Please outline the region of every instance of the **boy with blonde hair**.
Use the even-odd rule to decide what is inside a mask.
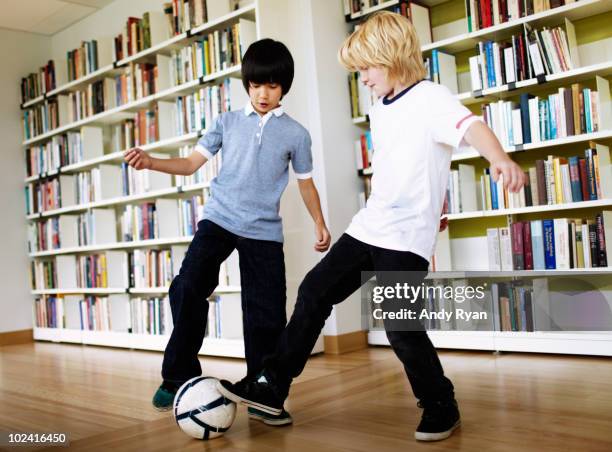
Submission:
[[[429,258],[433,255],[448,180],[452,151],[464,142],[472,146],[490,162],[492,176],[496,181],[502,174],[504,186],[515,192],[525,183],[523,171],[505,153],[492,131],[454,97],[446,87],[424,80],[425,70],[416,33],[409,20],[397,14],[382,12],[374,15],[346,39],[339,51],[339,60],[348,70],[359,71],[362,81],[380,97],[369,113],[374,149],[371,194],[366,206],[357,213],[346,231],[317,266],[309,272],[300,286],[294,313],[281,337],[275,354],[264,361],[264,368],[257,377],[244,380],[235,385],[223,380],[218,388],[227,398],[272,413],[280,413],[292,379],[300,374],[334,304],[342,302],[375,273],[379,284],[391,286],[398,282],[395,272],[410,272],[409,283],[418,287],[426,276]],[[386,334],[394,351],[402,363],[413,391],[424,411],[415,435],[417,440],[431,441],[445,439],[461,424],[452,382],[445,376],[436,351],[421,324],[416,321],[385,321]],[[417,300],[411,309],[419,313],[423,300]]]

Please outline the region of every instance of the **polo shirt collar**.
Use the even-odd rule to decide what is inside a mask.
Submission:
[[[271,113],[275,116],[277,117],[281,116],[284,112],[283,106],[279,104],[279,106],[272,110],[267,113],[264,117]],[[244,110],[246,116],[248,116],[253,113],[257,113],[251,103],[252,102],[248,102],[245,107]]]

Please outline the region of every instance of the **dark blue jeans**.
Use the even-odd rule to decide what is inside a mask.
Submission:
[[[220,266],[236,248],[239,255],[241,281],[242,315],[247,371],[250,375],[261,368],[263,358],[273,352],[286,323],[286,289],[283,244],[279,242],[250,239],[238,236],[208,220],[202,220],[188,249],[178,274],[173,280],[169,291],[169,295],[174,327],[165,351],[161,375],[165,381],[181,384],[192,377],[201,375],[202,371],[198,356],[205,334],[209,305],[207,299],[217,286]],[[238,321],[238,319],[223,319],[222,321]]]
[[[415,272],[416,278],[410,283],[419,286],[427,273],[428,261],[413,253],[385,249],[366,244],[344,233],[328,253],[306,276],[299,288],[297,302],[292,317],[282,334],[275,354],[267,358],[264,364],[278,380],[283,391],[288,391],[290,381],[301,373],[320,333],[335,304],[340,303],[362,286],[362,282],[376,275],[379,285],[391,285],[396,281],[389,281],[389,272]],[[395,353],[403,365],[415,396],[426,403],[430,401],[448,401],[454,399],[454,389],[450,380],[445,376],[436,351],[422,326],[411,331],[400,331],[390,328],[392,322],[385,322],[386,334]]]

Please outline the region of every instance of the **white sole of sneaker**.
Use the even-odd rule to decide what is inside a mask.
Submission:
[[[289,425],[293,423],[292,418],[278,419],[271,419],[259,414],[249,413],[248,415],[250,419],[256,420],[262,422],[267,425],[274,426],[280,426]]]
[[[419,441],[438,441],[443,440],[451,436],[454,430],[455,430],[461,425],[461,421],[459,419],[449,430],[442,432],[431,433],[419,432],[415,432],[415,439]]]
[[[218,381],[217,386],[217,390],[225,397],[231,400],[236,403],[240,403],[248,407],[251,407],[263,411],[272,415],[280,415],[283,409],[278,409],[247,400],[229,391],[225,388]]]

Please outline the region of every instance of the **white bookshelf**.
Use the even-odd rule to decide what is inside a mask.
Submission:
[[[491,272],[485,271],[435,271],[428,274],[427,279],[454,279],[477,278],[509,278],[516,277],[520,278],[533,277],[560,276],[576,276],[605,275],[612,274],[612,267],[594,267],[592,268],[577,268],[562,270],[555,269],[545,270],[524,270],[502,271]]]
[[[464,32],[448,38],[438,40],[428,45],[421,47],[424,52],[430,51],[435,49],[442,50],[452,53],[456,53],[473,48],[482,39],[499,39],[511,34],[527,23],[533,26],[546,26],[557,23],[561,19],[566,18],[573,21],[589,17],[612,10],[612,3],[607,0],[580,0],[573,3],[514,20],[494,26],[468,33],[467,32],[467,25],[465,21],[462,22]]]
[[[521,146],[523,147],[504,147],[504,150],[508,153],[520,152],[534,150],[539,150],[581,143],[585,143],[591,141],[608,140],[612,139],[612,130],[605,130],[596,132],[577,135],[550,140],[529,143]],[[452,161],[468,160],[471,159],[480,158],[480,156],[474,149],[459,153],[454,153],[452,157]]]
[[[144,193],[118,197],[110,199],[71,206],[61,208],[28,215],[26,218],[29,220],[34,220],[38,218],[55,216],[75,212],[83,211],[96,208],[114,206],[170,196],[184,193],[197,192],[209,187],[209,183],[201,183],[187,186],[169,187],[169,188],[152,191]]]
[[[465,331],[435,331],[428,331],[429,337],[436,348],[449,349],[484,350],[503,352],[527,352],[607,356],[611,356],[612,333],[608,332],[497,332]],[[372,345],[386,346],[390,345],[385,332],[380,330],[371,330],[368,334],[368,342]]]
[[[59,343],[69,343],[144,350],[157,351],[164,351],[170,335],[137,334],[133,333],[110,331],[93,331],[59,328],[41,328],[35,327],[33,332],[35,340],[47,341]],[[206,337],[199,354],[210,356],[244,358],[244,343],[242,339],[230,339]]]
[[[585,209],[597,207],[607,207],[612,206],[612,199],[602,199],[599,200],[575,202],[559,204],[524,207],[520,208],[503,209],[468,212],[449,214],[446,215],[449,221],[477,218],[503,216],[520,214],[544,212],[558,211],[578,209]]]
[[[165,294],[169,292],[169,287],[153,287],[151,288],[130,288],[128,293],[137,294]],[[223,294],[240,293],[242,289],[238,286],[220,286],[215,289],[214,294]]]
[[[604,91],[604,121],[598,131],[514,146],[504,146],[507,153],[519,153],[522,161],[528,160],[532,163],[542,155],[573,150],[573,155],[579,155],[584,149],[575,146],[583,146],[593,142],[609,144],[612,139],[612,124],[609,120],[609,87],[604,78],[612,77],[612,62],[609,57],[609,43],[612,38],[608,33],[603,40],[578,46],[581,64],[575,65],[574,69],[527,80],[519,81],[473,92],[470,87],[469,73],[457,75],[459,89],[456,98],[465,105],[513,99],[524,93],[544,93],[579,82],[596,85],[595,89]],[[435,346],[441,348],[476,350],[582,354],[612,356],[612,332],[537,332],[431,330],[429,334]],[[466,18],[434,27],[432,31],[434,42],[421,46],[425,58],[433,49],[454,54],[474,49],[479,42],[489,40],[497,42],[521,31],[525,23],[537,28],[554,26],[612,11],[612,1],[600,0],[579,0],[574,3],[469,33]],[[561,270],[518,270],[503,272],[487,272],[486,237],[463,237],[449,241],[448,231],[444,233],[441,269],[451,264],[450,252],[469,262],[458,270],[430,272],[426,279],[458,281],[469,278],[475,278],[491,282],[498,278],[503,281],[529,280],[533,278],[557,277],[559,281],[569,278],[584,279],[595,278],[601,281],[611,281],[612,267],[576,268]],[[605,210],[612,206],[612,199],[606,191],[602,199],[586,201],[493,210],[481,210],[480,194],[477,195],[477,208],[470,207],[470,211],[445,215],[451,223],[449,229],[458,221],[468,220],[475,223],[498,217],[505,217],[507,222],[513,222],[516,215],[539,214],[550,219],[551,214],[569,212],[565,215],[580,217],[582,210],[593,209]],[[463,148],[452,155],[453,163],[482,158],[474,149]],[[387,1],[373,8],[365,8],[361,13],[347,16],[347,21],[357,20],[377,10],[395,6],[399,2]],[[369,117],[365,115],[351,118],[355,135],[361,135],[369,126]],[[367,341],[373,345],[389,345],[385,332],[380,330],[370,330]],[[358,170],[358,175],[362,177],[372,176],[372,167]],[[429,6],[434,6],[433,2],[424,2]]]
[[[104,243],[97,245],[78,246],[62,248],[44,251],[33,252],[29,254],[29,258],[36,258],[52,256],[64,254],[80,254],[106,250],[128,249],[137,248],[146,248],[161,247],[178,244],[189,244],[194,236],[183,236],[185,237],[165,238],[117,242]]]

